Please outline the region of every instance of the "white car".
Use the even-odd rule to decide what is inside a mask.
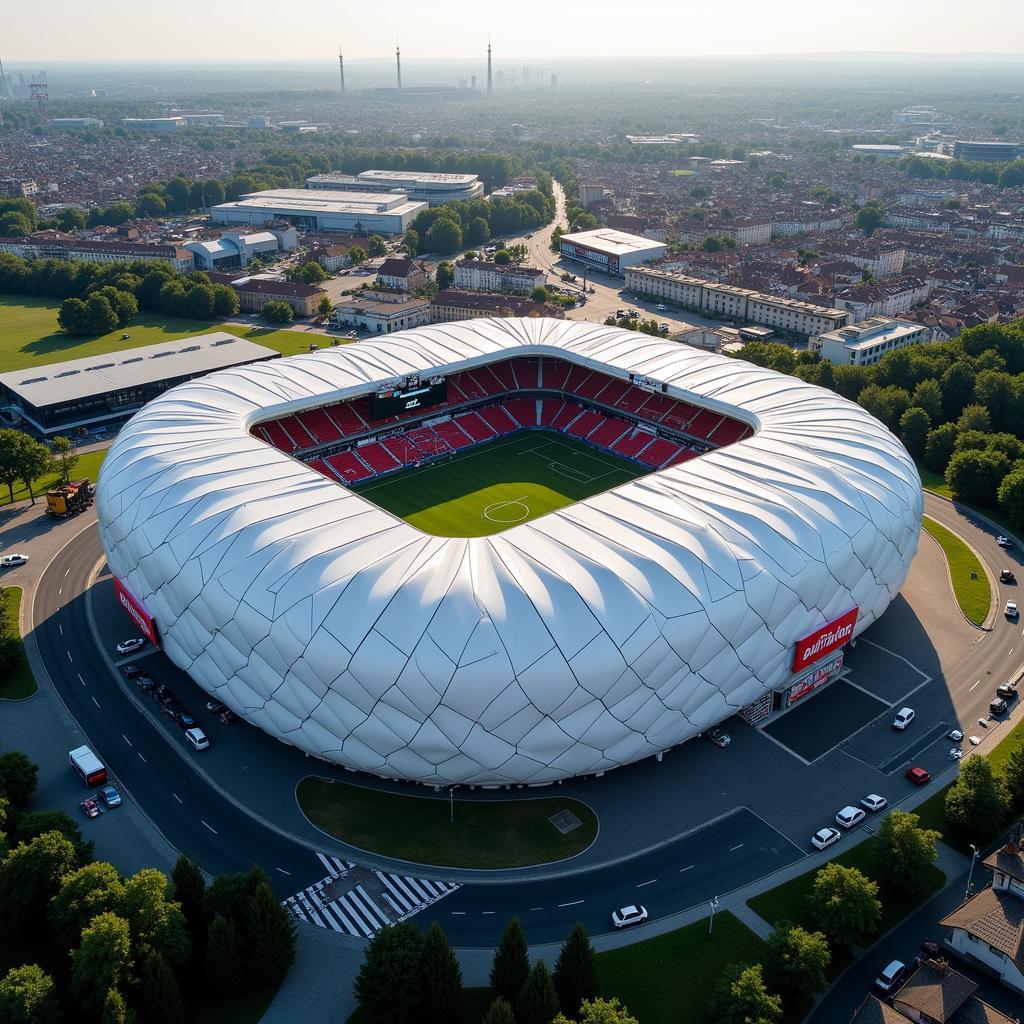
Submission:
[[[144,646],[146,642],[143,638],[133,638],[116,644],[116,652],[120,655],[126,655],[134,652]]]
[[[901,961],[895,960],[886,966],[886,967],[875,980],[875,985],[884,992],[888,992],[894,989],[902,979],[906,972],[906,966]]]
[[[1012,543],[1008,537],[1002,535],[996,536],[996,542],[1000,547],[1008,549],[1012,547]]]
[[[192,727],[185,731],[185,738],[196,751],[206,750],[210,747],[210,743],[203,730],[197,727]]]
[[[29,556],[18,553],[13,553],[0,557],[0,568],[4,568],[15,567],[26,564],[29,560]]]
[[[835,817],[837,823],[846,829],[850,829],[856,826],[866,818],[866,813],[862,808],[849,805],[840,810]]]
[[[948,734],[947,738],[955,742],[959,742],[962,741],[964,735],[962,731],[958,729],[954,729]]]
[[[663,304],[658,304],[655,309],[660,312],[665,312],[669,308]]]
[[[830,827],[825,827],[816,832],[811,838],[811,844],[817,849],[822,850],[840,840],[841,834],[837,829]]]
[[[901,731],[906,729],[913,720],[915,716],[914,710],[908,707],[904,707],[898,711],[893,721],[893,728]]]
[[[888,804],[887,799],[877,794],[871,794],[861,799],[860,803],[862,807],[871,812],[877,812],[883,810]]]
[[[614,927],[618,928],[622,928],[645,922],[648,918],[648,910],[642,906],[636,905],[631,905],[619,909],[612,912],[611,919]]]
[[[976,735],[972,735],[969,737],[969,741],[972,746],[977,746],[982,742],[980,737]]]
[[[1011,619],[1015,619],[1018,615],[1019,609],[1016,601],[1007,601],[1004,612],[1006,618]]]

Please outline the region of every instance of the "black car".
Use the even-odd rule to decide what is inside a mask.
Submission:
[[[997,696],[1009,700],[1016,696],[1017,692],[1016,684],[1010,682],[1006,682],[997,686]]]
[[[1002,569],[1000,572],[1000,582],[1010,584],[1016,584],[1016,578],[1014,573],[1008,569]]]
[[[139,675],[135,681],[137,686],[144,692],[149,693],[155,690],[157,686],[156,682],[148,676],[144,675]]]
[[[142,675],[142,668],[136,664],[129,664],[122,667],[123,675],[129,680],[134,679]]]
[[[225,705],[221,702],[214,700],[206,702],[206,710],[215,714],[219,714],[225,709]]]
[[[176,711],[173,716],[173,720],[184,730],[192,728],[197,725],[195,718],[186,710],[182,708]]]
[[[997,696],[990,702],[989,709],[990,714],[996,715],[1004,713],[1007,709],[1007,704],[1005,699]]]
[[[164,685],[160,685],[155,688],[153,692],[156,699],[161,705],[166,706],[176,703],[176,699],[171,691]]]

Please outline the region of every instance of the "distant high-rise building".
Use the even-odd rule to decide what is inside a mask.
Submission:
[[[400,49],[396,42],[396,60],[397,82],[397,88],[402,89],[401,63],[400,58]]]
[[[495,78],[496,82],[499,87],[504,87],[505,75],[503,70],[497,70]]]
[[[489,39],[487,50],[487,93],[489,97],[492,92],[492,52],[490,40]]]

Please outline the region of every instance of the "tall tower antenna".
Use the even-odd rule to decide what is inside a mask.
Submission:
[[[401,65],[400,54],[400,49],[396,37],[396,60],[397,82],[397,88],[402,89]]]
[[[486,89],[488,97],[490,97],[492,93],[492,53],[490,35],[489,33],[487,52],[487,85]]]
[[[339,46],[339,61],[340,83],[340,93],[343,97],[346,93],[345,76],[341,43]]]

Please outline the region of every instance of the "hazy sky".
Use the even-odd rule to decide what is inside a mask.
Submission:
[[[392,54],[398,33],[404,56],[449,58],[482,51],[491,32],[496,55],[505,58],[708,55],[867,50],[1000,53],[1024,51],[1024,0],[984,0],[974,5],[958,0],[859,0],[855,3],[795,0],[506,0],[502,3],[455,0],[390,0],[378,4],[338,0],[248,0],[242,4],[217,0],[177,0],[169,4],[123,0],[50,0],[42,7],[15,0],[0,0],[0,58],[7,60],[158,59],[324,58],[336,53],[340,39],[347,60]]]

